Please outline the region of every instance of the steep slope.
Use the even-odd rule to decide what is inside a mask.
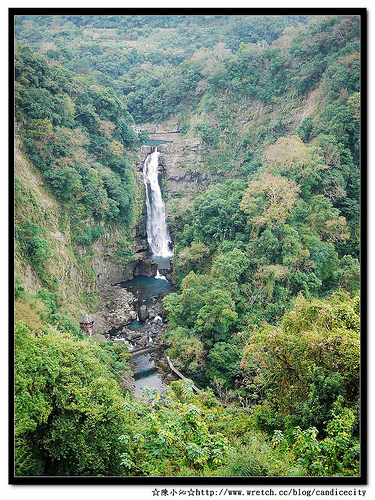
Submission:
[[[15,179],[16,189],[15,212],[16,234],[20,237],[16,238],[15,255],[15,271],[30,292],[36,293],[44,286],[56,285],[60,293],[65,305],[77,300],[85,289],[88,294],[96,292],[96,282],[91,269],[79,264],[78,260],[71,243],[71,237],[67,214],[64,214],[63,207],[46,187],[40,173],[25,157],[21,152],[17,144],[15,150]]]
[[[129,264],[116,263],[115,252],[116,244],[123,236],[122,230],[105,225],[105,234],[98,239],[92,247],[76,244],[72,239],[69,217],[65,207],[46,186],[40,173],[21,151],[18,139],[15,149],[15,224],[16,229],[15,252],[15,273],[19,280],[31,293],[36,294],[41,288],[52,289],[60,299],[62,310],[67,313],[84,312],[91,303],[88,299],[110,284],[131,278],[137,265],[137,257]],[[138,246],[134,244],[134,249],[143,252],[146,244],[142,231],[138,238]],[[136,226],[130,232],[135,236],[137,231]],[[144,254],[140,253],[138,258],[143,258]]]

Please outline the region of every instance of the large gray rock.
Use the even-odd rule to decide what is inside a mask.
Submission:
[[[149,312],[147,306],[143,304],[139,309],[138,315],[139,319],[139,321],[144,322],[148,319],[149,315]]]
[[[138,261],[134,271],[134,276],[142,276],[151,277],[156,275],[158,267],[158,264],[150,259],[145,258],[143,259]]]
[[[137,319],[137,315],[136,311],[131,310],[129,314],[130,314],[131,320],[132,321]]]
[[[152,319],[152,323],[157,325],[160,326],[163,324],[163,321],[161,317],[159,316],[155,316],[153,320]]]
[[[130,292],[119,286],[111,286],[105,288],[100,295],[100,301],[97,307],[97,310],[90,314],[94,319],[94,333],[102,333],[107,332],[113,328],[118,328],[130,323],[134,319],[136,318],[136,313],[134,310],[134,303],[136,300],[135,296]]]
[[[148,337],[149,336],[146,335],[142,336],[142,337],[138,343],[138,346],[141,347],[146,347],[148,344]]]
[[[113,315],[114,319],[114,326],[115,328],[119,328],[128,324],[132,321],[132,317],[131,317],[130,313],[124,313],[126,312],[120,313],[122,312],[117,312]]]

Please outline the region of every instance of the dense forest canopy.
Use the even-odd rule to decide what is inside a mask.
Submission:
[[[54,230],[48,210],[41,207],[28,177],[15,176],[15,247],[18,270],[31,269],[41,288],[32,294],[19,271],[15,279],[16,319],[16,475],[209,476],[359,476],[359,424],[360,150],[361,15],[127,15],[119,15],[15,15],[15,142],[24,162],[30,164],[58,218]],[[174,243],[173,289],[162,302],[169,323],[163,338],[170,359],[203,391],[195,396],[190,383],[172,382],[164,400],[152,389],[139,400],[118,382],[122,375],[131,374],[125,347],[83,338],[75,318],[74,300],[65,297],[57,277],[54,235],[67,235],[66,249],[80,274],[77,296],[86,306],[94,303],[83,290],[96,282],[92,264],[95,242],[107,241],[109,258],[124,265],[134,259],[132,228],[142,214],[144,201],[135,164],[136,153],[147,138],[147,126],[173,118],[182,137],[199,139],[202,170],[210,185],[193,199],[181,194],[170,200],[169,221]]]

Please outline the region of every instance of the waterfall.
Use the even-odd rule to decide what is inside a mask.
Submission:
[[[160,153],[156,149],[146,157],[143,168],[144,180],[146,191],[147,221],[147,235],[148,241],[151,251],[154,256],[166,258],[173,256],[172,243],[165,219],[165,208],[159,183],[158,174],[159,159]]]
[[[156,273],[155,279],[159,279],[167,281],[167,278],[164,276],[160,274],[159,270],[157,270],[157,275]]]

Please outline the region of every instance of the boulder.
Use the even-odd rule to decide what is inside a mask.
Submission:
[[[125,339],[121,338],[113,338],[110,340],[114,343],[125,344],[126,346],[127,342]]]
[[[134,310],[130,311],[130,314],[129,312],[132,321],[136,320],[137,319],[137,315],[136,311],[132,311]]]
[[[157,274],[158,264],[150,259],[144,258],[141,260],[139,260],[134,271],[134,277],[138,276],[142,276],[151,277],[156,275]]]
[[[161,317],[159,316],[155,316],[153,320],[152,319],[152,323],[157,325],[160,326],[163,324],[163,321]]]
[[[132,321],[131,316],[129,313],[117,313],[114,317],[114,324],[115,328],[120,328],[120,327],[128,324]]]
[[[138,343],[139,347],[146,347],[148,344],[148,336],[146,335],[144,335],[140,340]]]
[[[144,322],[148,319],[149,315],[149,312],[147,306],[143,304],[139,309],[138,313],[139,321]]]

